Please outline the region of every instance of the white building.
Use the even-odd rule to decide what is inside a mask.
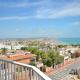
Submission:
[[[74,52],[78,50],[78,48],[62,48],[59,50],[60,54],[60,55],[64,56],[64,60],[67,60],[71,58],[71,53],[76,53]],[[70,52],[69,53],[69,51],[70,51]]]
[[[22,49],[20,48],[25,46],[21,45],[16,45],[18,46],[12,45],[6,45],[0,44],[0,49],[5,48],[10,49],[8,50],[15,49],[13,50],[20,49]]]

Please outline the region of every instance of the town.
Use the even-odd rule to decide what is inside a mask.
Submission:
[[[53,39],[49,38],[40,38],[38,39],[22,39],[8,40],[10,39],[6,40],[1,40],[0,43],[0,60],[2,59],[14,61],[25,64],[31,65],[36,67],[45,74],[49,76],[52,80],[57,80],[58,76],[56,78],[55,74],[58,75],[61,75],[61,71],[64,71],[65,71],[66,67],[69,67],[70,65],[74,65],[77,63],[74,61],[80,60],[78,59],[80,56],[80,46],[78,45],[65,45],[61,44],[57,41]],[[78,67],[77,65],[75,69],[71,67],[71,70],[68,70],[70,74],[59,77],[59,80],[74,80],[72,79],[78,80],[79,77],[80,79],[80,72]],[[22,72],[22,69],[19,67],[17,67],[16,70],[21,72]],[[1,64],[0,65],[0,69],[4,69],[3,68],[2,66],[6,66]],[[16,72],[16,80],[18,79],[18,75]],[[60,69],[61,70],[60,73],[56,73],[59,72]],[[62,76],[64,73],[62,72]],[[21,80],[21,75],[20,78]],[[8,65],[7,66],[8,68]]]
[[[0,80],[80,80],[80,0],[0,0]]]

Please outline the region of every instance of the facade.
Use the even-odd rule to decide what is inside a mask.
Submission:
[[[5,48],[10,49],[8,50],[14,49],[12,50],[20,49],[22,49],[20,48],[25,46],[21,45],[8,45],[0,44],[0,49]]]

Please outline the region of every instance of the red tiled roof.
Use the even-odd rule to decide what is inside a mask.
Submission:
[[[30,59],[36,57],[36,55],[32,54],[14,54],[16,55],[5,56],[1,56],[1,58],[8,59],[8,60],[12,60],[24,63],[30,63]]]

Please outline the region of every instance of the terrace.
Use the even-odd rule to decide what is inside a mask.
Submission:
[[[0,59],[0,80],[52,80],[37,68],[33,66],[21,63],[14,61],[2,59]]]

